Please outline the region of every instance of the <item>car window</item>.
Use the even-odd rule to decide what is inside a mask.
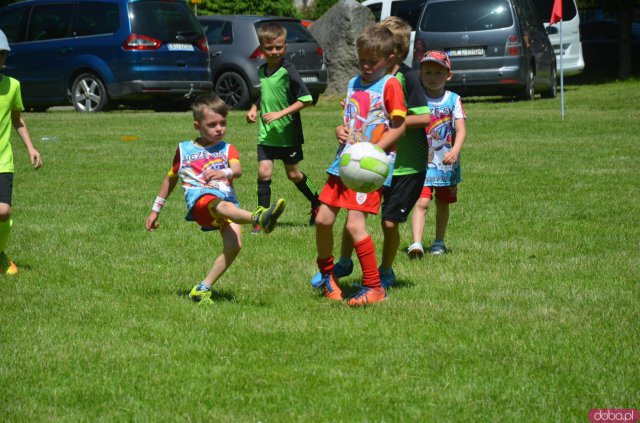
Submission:
[[[84,36],[115,33],[119,26],[119,16],[117,4],[110,3],[88,2],[80,2],[78,6],[77,22],[76,27],[76,35],[80,36]]]
[[[5,34],[10,44],[11,43],[21,41],[24,33],[24,27],[26,24],[27,14],[30,8],[26,7],[22,7],[4,12],[0,16],[0,26]]]
[[[132,33],[141,34],[165,41],[181,40],[185,40],[195,41],[202,32],[200,25],[194,15],[188,9],[183,2],[151,1],[130,2],[130,5],[133,17],[131,18],[132,26]]]
[[[374,16],[374,17],[377,23],[381,20],[382,7],[382,3],[378,3],[367,6]]]
[[[412,29],[415,30],[423,7],[427,0],[412,0],[410,1],[396,1],[392,2],[391,7],[391,15],[398,17],[404,20],[411,25]],[[379,17],[376,19],[379,20]]]
[[[421,23],[421,30],[429,32],[457,32],[490,30],[509,27],[513,25],[511,10],[507,1],[501,0],[485,1],[480,3],[475,0],[462,0],[460,1],[452,1],[431,3],[427,3]]]
[[[279,23],[285,27],[287,31],[287,37],[286,39],[287,43],[302,43],[315,42],[315,40],[305,27],[301,23],[297,21],[281,21],[277,23]],[[268,22],[275,22],[273,21],[267,21],[265,22],[259,22],[255,24],[256,32],[260,26]]]
[[[71,36],[71,30],[74,4],[60,4],[58,5],[51,5],[35,6],[31,16],[27,37],[27,41],[39,41],[65,38]]]
[[[552,12],[553,7],[555,0],[532,0],[540,16],[544,22],[549,22]],[[576,16],[577,12],[574,1],[572,0],[563,0],[562,4],[563,10],[563,19],[566,21],[571,20]]]
[[[201,22],[202,26],[207,38],[209,45],[231,44],[233,40],[232,27],[230,22],[222,21],[208,21]]]

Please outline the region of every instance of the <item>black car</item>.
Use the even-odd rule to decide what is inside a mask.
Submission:
[[[278,22],[287,29],[287,50],[286,59],[294,65],[308,88],[315,103],[327,87],[327,70],[322,49],[300,20],[291,18],[242,15],[211,15],[198,17],[208,40],[211,59],[210,64],[215,93],[223,99],[230,106],[237,109],[245,109],[257,98],[260,92],[257,70],[265,61],[259,47],[257,28],[268,22]]]

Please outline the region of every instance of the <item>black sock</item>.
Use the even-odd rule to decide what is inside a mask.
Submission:
[[[318,190],[311,181],[307,177],[303,172],[303,178],[298,182],[294,184],[300,192],[311,202],[312,207],[317,207],[321,204],[318,198]]]
[[[270,184],[271,186],[271,180],[262,180],[258,179],[257,186],[258,206],[261,206],[267,209],[270,205],[271,191]]]

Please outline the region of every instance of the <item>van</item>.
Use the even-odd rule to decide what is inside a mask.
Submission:
[[[407,57],[404,62],[411,67],[413,56],[413,47],[415,35],[415,29],[421,14],[423,7],[427,0],[366,0],[361,5],[368,7],[373,14],[377,22],[378,22],[390,16],[396,16],[406,21],[412,28],[409,50]]]
[[[187,103],[187,98],[212,89],[207,41],[196,18],[183,0],[28,0],[0,8],[0,28],[5,32],[11,47],[3,72],[21,81],[23,101],[27,110],[45,110],[51,106],[72,104],[78,112],[96,112],[119,104],[138,103],[167,106]]]
[[[562,39],[564,52],[562,56],[562,64],[564,76],[570,76],[580,74],[583,70],[585,65],[582,48],[580,29],[580,18],[575,0],[563,0],[563,4]],[[542,19],[551,43],[555,51],[557,67],[557,72],[560,72],[561,59],[560,36],[559,32],[560,24],[556,23],[550,26],[549,21],[552,13],[553,5],[555,0],[532,0],[537,9],[538,13]]]
[[[453,73],[452,79],[446,83],[448,88],[462,95],[511,95],[524,100],[531,100],[537,92],[544,97],[552,98],[556,96],[556,61],[554,51],[536,10],[529,0],[429,0],[425,5],[416,30],[414,49],[414,67],[418,69],[420,56],[427,50],[445,50],[450,57]]]

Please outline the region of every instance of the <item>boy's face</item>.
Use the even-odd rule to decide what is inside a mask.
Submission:
[[[420,77],[428,93],[438,94],[444,91],[445,83],[451,78],[452,74],[448,69],[434,62],[426,62],[421,64],[420,71]]]
[[[260,43],[260,49],[264,55],[266,60],[269,65],[277,65],[284,58],[286,51],[287,46],[284,34],[282,36],[275,38],[271,40],[266,40]]]
[[[224,139],[227,127],[227,121],[225,117],[207,108],[203,109],[202,118],[200,121],[194,121],[194,128],[199,132],[204,145],[209,145],[215,144]]]
[[[378,53],[367,50],[358,50],[359,68],[361,72],[362,80],[365,82],[372,83],[377,81],[390,72],[395,65],[395,55],[392,54],[387,57],[380,56]]]

